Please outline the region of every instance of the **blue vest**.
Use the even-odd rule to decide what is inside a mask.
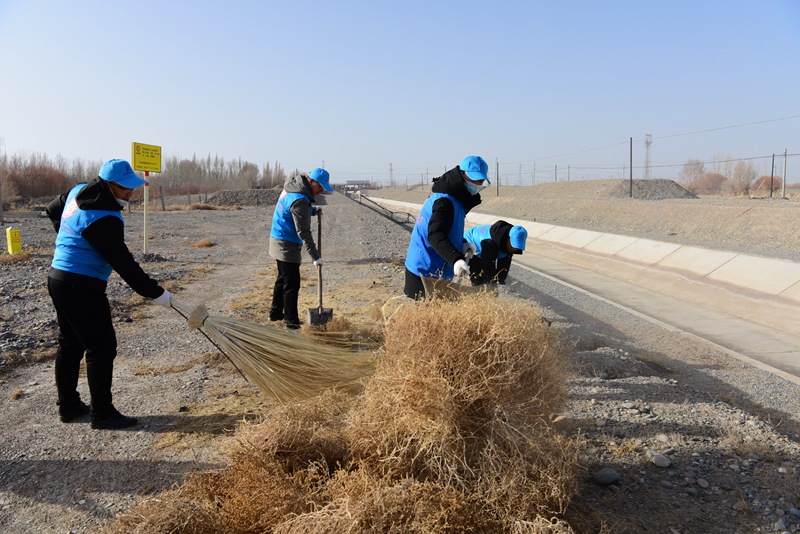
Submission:
[[[295,201],[302,200],[307,202],[311,205],[311,200],[307,195],[300,193],[289,193],[284,190],[280,196],[273,215],[270,237],[303,245],[302,241],[297,231],[291,211],[291,206]]]
[[[487,224],[473,227],[465,232],[464,237],[467,241],[474,244],[477,250],[474,256],[481,257],[482,248],[481,244],[482,240],[491,239],[490,231],[491,225]],[[497,259],[501,259],[507,257],[508,255],[506,251],[501,250],[498,254]]]
[[[449,264],[433,249],[428,240],[428,227],[431,218],[434,203],[440,198],[447,198],[452,202],[454,209],[454,220],[448,237],[457,250],[462,250],[464,224],[466,213],[460,202],[450,195],[441,193],[433,193],[427,199],[422,208],[412,233],[405,263],[405,267],[414,275],[451,280],[454,274],[453,266]]]
[[[106,210],[82,210],[77,205],[76,196],[87,184],[79,184],[70,191],[61,217],[59,231],[55,242],[56,248],[51,266],[60,270],[92,277],[107,281],[112,271],[112,266],[80,235],[88,226],[102,217],[111,216],[117,217],[125,224],[120,211]]]

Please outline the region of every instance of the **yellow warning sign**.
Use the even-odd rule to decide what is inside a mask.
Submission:
[[[161,173],[161,146],[150,145],[134,142],[132,144],[132,166],[134,170],[157,173]]]

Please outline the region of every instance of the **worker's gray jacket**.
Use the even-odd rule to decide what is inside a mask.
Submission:
[[[292,204],[290,209],[298,235],[302,241],[302,245],[271,237],[269,243],[269,255],[277,260],[290,263],[302,263],[302,250],[303,244],[310,257],[314,260],[320,259],[320,255],[313,237],[311,226],[311,216],[316,212],[316,208],[314,208],[305,201],[297,200]],[[309,177],[305,174],[291,176],[284,184],[284,190],[288,193],[302,193],[313,200],[314,196],[308,183]]]

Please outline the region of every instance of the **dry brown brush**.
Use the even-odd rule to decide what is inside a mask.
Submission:
[[[393,480],[413,479],[433,482],[468,494],[481,493],[483,507],[502,518],[531,517],[562,512],[574,490],[574,449],[549,426],[549,415],[562,410],[567,399],[563,371],[567,356],[556,335],[530,306],[479,295],[454,303],[436,301],[399,310],[386,334],[385,353],[348,421],[350,447],[361,468]]]
[[[276,408],[258,425],[244,425],[238,432],[229,467],[219,472],[196,474],[188,478],[180,490],[183,500],[165,500],[173,510],[155,510],[151,500],[145,514],[140,507],[123,514],[109,532],[133,531],[145,515],[159,514],[169,519],[170,530],[149,529],[153,532],[204,532],[216,529],[227,532],[404,532],[507,532],[564,533],[572,530],[559,519],[576,490],[576,445],[550,427],[550,415],[563,410],[566,400],[564,369],[568,353],[534,307],[481,295],[455,302],[430,301],[404,306],[387,327],[385,344],[376,369],[359,397],[331,392],[306,401]],[[184,516],[194,510],[194,518]]]

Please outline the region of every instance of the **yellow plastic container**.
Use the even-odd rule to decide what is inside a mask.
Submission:
[[[20,230],[9,227],[6,231],[7,246],[9,254],[19,254],[21,251],[21,245]]]

